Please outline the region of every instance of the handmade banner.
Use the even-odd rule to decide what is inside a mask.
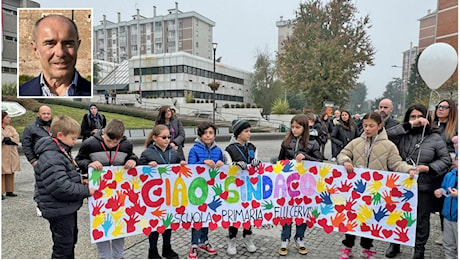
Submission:
[[[231,226],[249,228],[252,224],[256,227],[266,224],[282,225],[306,223],[308,227],[317,226],[329,234],[333,231],[352,234],[412,246],[415,242],[417,198],[417,188],[416,179],[410,179],[408,174],[356,168],[354,173],[347,173],[343,166],[306,161],[299,164],[287,160],[271,164],[262,164],[258,167],[243,171],[237,166],[224,166],[219,169],[211,169],[205,165],[161,165],[157,167],[141,166],[126,171],[123,167],[105,167],[102,171],[90,170],[89,185],[97,190],[89,200],[91,239],[93,243],[143,233],[148,236],[153,230],[163,234],[165,229],[194,228],[208,227],[213,230],[220,226],[224,228]]]

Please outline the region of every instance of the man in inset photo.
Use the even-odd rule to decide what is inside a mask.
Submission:
[[[91,10],[64,10],[61,12],[71,11],[71,18],[55,12],[53,13],[45,14],[40,10],[42,17],[35,21],[31,30],[30,37],[33,54],[19,50],[20,72],[20,81],[22,75],[26,76],[31,74],[38,75],[34,71],[40,70],[39,75],[32,79],[20,85],[18,93],[18,97],[31,96],[47,96],[51,97],[56,96],[63,97],[67,96],[84,97],[90,97],[92,94],[92,86],[91,82],[84,78],[76,68],[78,54],[82,41],[75,20],[72,19],[77,11],[86,11],[83,17],[87,20],[91,18]],[[90,31],[89,35],[85,35],[85,39],[90,38],[85,42],[89,51],[83,61],[91,60],[90,45],[91,47],[91,24],[89,21]],[[91,65],[86,64],[86,77],[91,78]],[[24,17],[27,17],[27,11],[34,12],[38,10],[22,10]],[[26,27],[20,22],[28,21],[20,18],[19,23],[20,28]],[[28,41],[27,34],[20,38],[20,40]],[[39,59],[39,64],[32,65],[35,59]],[[31,14],[30,17],[38,14]],[[34,59],[29,61],[26,59]]]

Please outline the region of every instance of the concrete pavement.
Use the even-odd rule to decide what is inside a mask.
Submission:
[[[48,221],[35,215],[35,204],[32,199],[34,182],[33,172],[32,168],[23,155],[21,155],[21,171],[16,174],[15,191],[19,196],[13,198],[9,197],[2,201],[2,249],[1,257],[5,259],[42,258],[50,258],[51,254],[52,241]],[[277,252],[280,241],[281,227],[253,229],[254,233],[254,241],[258,249],[255,253],[248,253],[244,247],[241,238],[241,231],[239,232],[237,245],[238,253],[234,258],[262,258],[266,259],[285,258],[336,259],[339,255],[337,251],[341,246],[342,234],[334,232],[328,235],[318,228],[307,229],[305,237],[307,248],[309,252],[306,256],[302,256],[297,253],[293,242],[291,242],[288,255],[282,258]],[[86,201],[83,206],[78,212],[79,224],[79,234],[76,249],[76,258],[98,258],[96,246],[90,243],[89,213]],[[278,155],[283,134],[253,134],[252,139],[258,149],[259,158],[265,161],[269,161],[271,157]],[[142,234],[125,238],[125,258],[129,259],[146,258],[148,249],[148,238]],[[442,247],[435,244],[434,240],[441,235],[438,215],[432,215],[431,222],[431,235],[426,247],[425,257],[439,259],[444,258]],[[199,258],[231,258],[226,254],[227,242],[227,230],[219,228],[209,233],[210,240],[218,250],[218,255],[210,256],[200,252]],[[173,249],[183,258],[187,258],[191,234],[190,230],[178,229],[172,236]],[[377,252],[377,258],[384,258],[384,252],[389,243],[374,240],[374,248]],[[396,258],[412,258],[412,247],[402,246],[402,253]],[[219,147],[226,147],[229,136],[218,138]],[[354,258],[359,258],[359,238],[354,249]],[[134,152],[139,155],[144,149],[141,144],[136,144]],[[186,143],[185,150],[186,155],[191,147],[191,143]],[[330,157],[330,146],[326,145],[326,157]],[[158,246],[161,253],[161,235]],[[74,149],[73,155],[75,156],[78,149]]]

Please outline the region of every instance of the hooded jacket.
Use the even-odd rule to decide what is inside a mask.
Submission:
[[[59,141],[59,144],[66,152],[61,151],[56,142],[50,137],[46,137],[41,139],[37,142],[35,151],[38,156],[38,162],[34,169],[38,195],[37,198],[39,202],[38,206],[42,212],[44,218],[49,219],[55,217],[62,216],[74,213],[82,206],[83,199],[90,196],[89,188],[81,183],[81,177],[75,166],[72,162],[70,155],[71,148]]]
[[[307,147],[303,147],[301,137],[295,137],[293,136],[289,145],[287,147],[283,139],[281,145],[281,149],[277,160],[283,160],[287,159],[290,160],[294,159],[298,154],[302,154],[305,156],[305,160],[322,162],[322,156],[320,152],[320,148],[318,142],[314,140],[308,140]]]
[[[27,126],[24,130],[22,137],[21,144],[22,142],[23,151],[27,159],[31,164],[35,162],[38,158],[34,151],[35,146],[38,140],[44,137],[49,137],[50,135],[49,128],[51,124],[51,120],[47,122],[42,121],[38,116],[35,121]]]
[[[230,164],[233,162],[237,162],[242,161],[248,164],[251,163],[252,159],[257,159],[257,153],[256,148],[254,144],[248,141],[246,144],[242,145],[238,142],[234,136],[232,136],[230,140],[229,144],[225,149],[224,155],[226,164]]]
[[[153,144],[149,145],[142,153],[139,160],[139,165],[148,165],[149,162],[154,161],[158,163],[159,164],[176,164],[181,163],[179,162],[186,159],[184,158],[183,158],[182,154],[175,149],[173,149],[171,145],[168,144],[168,145],[164,151],[153,143]]]
[[[442,210],[442,214],[447,220],[457,222],[458,216],[458,197],[448,196],[446,196],[444,202],[443,208]],[[458,191],[458,169],[456,168],[446,174],[441,185],[441,189],[442,188],[447,192],[445,193],[449,193],[448,188],[456,188]]]
[[[197,137],[193,146],[190,150],[189,152],[188,159],[188,163],[191,164],[203,164],[205,159],[206,160],[211,160],[215,163],[220,160],[223,161],[223,153],[221,149],[216,145],[216,142],[213,142],[210,147],[208,147],[202,142],[200,137]]]

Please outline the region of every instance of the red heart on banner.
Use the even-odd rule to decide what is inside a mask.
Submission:
[[[306,222],[305,221],[303,218],[295,218],[295,222],[298,227],[300,225]]]
[[[268,221],[270,221],[273,216],[273,213],[271,212],[266,212],[268,213],[264,213],[264,218]]]
[[[382,235],[383,234],[385,238],[390,238],[388,237],[392,236],[393,232],[392,230],[383,229],[382,231]]]
[[[198,206],[198,209],[203,212],[206,212],[207,208],[207,204],[205,203],[201,204],[203,205]]]
[[[215,182],[215,180],[216,179],[212,178],[206,182],[208,183],[207,184],[211,186],[213,186]]]
[[[294,204],[294,198],[292,198],[288,201],[288,205],[293,206]]]
[[[185,206],[181,206],[177,208],[176,207],[176,212],[179,214],[184,214],[185,210]]]
[[[323,230],[328,234],[332,232],[334,228],[332,227],[334,226],[330,226],[326,225],[327,226],[323,226]]]
[[[153,228],[155,228],[159,222],[157,219],[151,219],[149,222],[150,226]]]
[[[198,174],[202,174],[205,170],[205,167],[199,166],[196,167],[196,171]]]
[[[404,204],[402,208],[402,210],[409,212],[413,210],[412,209],[410,205],[411,204],[407,202],[405,203]]]
[[[394,187],[390,192],[391,196],[396,197],[400,197],[402,196],[402,192],[397,189],[399,188]]]
[[[348,211],[347,214],[348,220],[351,221],[355,219],[356,219],[357,215],[357,214],[351,211]]]
[[[125,183],[121,184],[121,188],[127,190],[131,189],[131,186],[129,182],[123,182]]]
[[[143,216],[145,213],[147,208],[148,207],[144,206],[139,207],[138,205],[137,210],[137,212],[141,215]]]
[[[352,173],[347,172],[347,178],[349,179],[353,179],[356,175],[356,173],[354,172],[350,172]]]
[[[136,168],[132,168],[128,170],[127,173],[129,175],[133,176],[133,177],[137,176],[138,173]]]
[[[244,183],[244,181],[238,178],[236,178],[235,183],[237,187],[239,187],[243,185]]]
[[[308,218],[306,222],[306,223],[308,227],[308,228],[312,228],[314,226],[314,222],[309,220]]]
[[[233,222],[232,225],[233,227],[238,228],[241,226],[241,222],[239,221],[235,221],[237,222]]]
[[[281,226],[283,226],[287,223],[285,223],[285,218],[280,218],[280,221],[279,222]]]
[[[261,219],[257,219],[253,221],[255,226],[258,227],[260,227],[262,224],[263,220]]]
[[[294,190],[296,190],[299,186],[299,182],[292,182],[292,184],[291,185]]]
[[[170,225],[172,230],[175,231],[180,227],[180,224],[177,222],[172,223]]]
[[[325,178],[325,183],[329,184],[330,186],[332,183],[334,178],[332,176],[328,178]]]
[[[274,225],[278,225],[280,223],[281,219],[280,217],[275,217],[277,218],[273,218],[273,223]]]
[[[243,223],[243,228],[247,230],[248,229],[251,227],[251,222],[249,221],[247,221]]]
[[[332,176],[335,178],[341,177],[342,173],[336,169],[333,169]]]
[[[322,227],[327,226],[327,219],[325,218],[321,218],[323,219],[319,219],[317,222],[319,226],[320,225]]]
[[[221,220],[222,216],[217,214],[213,214],[212,218],[215,223],[219,222]]]
[[[211,231],[216,229],[218,226],[216,223],[210,222],[208,225],[208,226]]]
[[[182,225],[183,228],[187,230],[189,230],[191,226],[191,223],[189,222],[183,222]]]
[[[407,219],[401,219],[397,221],[396,220],[396,225],[400,227],[402,229],[403,229],[407,226],[408,222]]]
[[[315,165],[314,167],[310,167],[309,170],[309,172],[316,175],[318,173],[317,168]]]
[[[375,172],[374,170],[373,175],[373,179],[376,181],[381,180],[383,179],[383,175],[378,172]]]
[[[307,205],[311,203],[312,201],[312,199],[307,196],[304,196],[303,199],[304,203]]]
[[[336,211],[340,213],[346,208],[345,205],[341,204],[339,205],[335,205],[335,207]]]
[[[339,232],[344,233],[348,231],[348,229],[345,225],[344,223],[340,223],[338,228]]]
[[[251,176],[250,181],[254,186],[259,180],[259,178],[257,177],[252,177]]]
[[[360,227],[362,232],[369,232],[370,231],[370,227],[365,223],[362,223]]]
[[[162,188],[160,187],[155,190],[153,192],[154,195],[159,196],[162,194]]]
[[[269,172],[273,172],[273,166],[272,165],[268,165],[265,169],[265,171]]]
[[[139,177],[142,182],[145,182],[148,178],[149,176],[145,174],[146,175],[140,175]]]
[[[180,170],[181,166],[174,166],[171,168],[174,173],[178,174],[178,173]]]
[[[103,234],[103,232],[96,229],[95,228],[92,232],[92,235],[94,240],[98,240],[98,239],[102,238]]]
[[[227,200],[229,194],[228,191],[226,191],[219,194],[219,195],[223,200]]]
[[[112,181],[111,183],[106,186],[109,187],[111,189],[116,189],[117,185],[117,182],[116,181]]]
[[[396,204],[387,204],[385,205],[386,209],[390,212],[393,212],[396,207]]]
[[[103,178],[107,180],[111,180],[113,176],[112,172],[113,171],[109,170],[103,175]]]
[[[296,204],[299,205],[303,202],[303,199],[301,198],[296,198],[294,199]]]
[[[220,172],[219,176],[221,180],[226,178],[227,176],[228,175],[223,172]]]
[[[367,181],[370,181],[370,174],[367,170],[367,172],[365,172],[361,174],[361,178],[362,178]]]
[[[145,235],[147,236],[150,235],[151,231],[152,233],[152,228],[150,227],[145,227],[147,228],[143,228],[142,231],[144,234]]]
[[[247,208],[249,206],[249,202],[242,202],[241,205],[245,208]]]
[[[156,231],[161,234],[163,234],[166,229],[167,228],[163,225],[162,225],[158,227]]]
[[[193,225],[194,229],[198,230],[202,228],[202,224],[204,223],[200,222],[194,222]]]
[[[259,207],[260,205],[260,203],[255,200],[253,200],[252,202],[251,200],[251,205],[253,209],[255,209]]]
[[[285,223],[289,225],[292,224],[293,219],[291,218],[285,218]]]
[[[230,222],[228,221],[222,221],[221,224],[224,229],[226,229],[230,226]]]
[[[101,191],[97,190],[96,189],[93,195],[93,198],[96,200],[102,197],[102,195],[103,195]]]
[[[369,205],[371,204],[372,197],[369,195],[365,195],[367,196],[363,196],[362,198],[363,202],[364,200],[366,204]]]
[[[357,191],[353,190],[352,193],[352,199],[355,200],[361,196]]]
[[[277,200],[278,205],[283,206],[284,206],[285,202],[285,198],[283,197],[278,199]]]
[[[315,196],[315,200],[317,204],[318,204],[322,202],[322,198],[318,196]]]

